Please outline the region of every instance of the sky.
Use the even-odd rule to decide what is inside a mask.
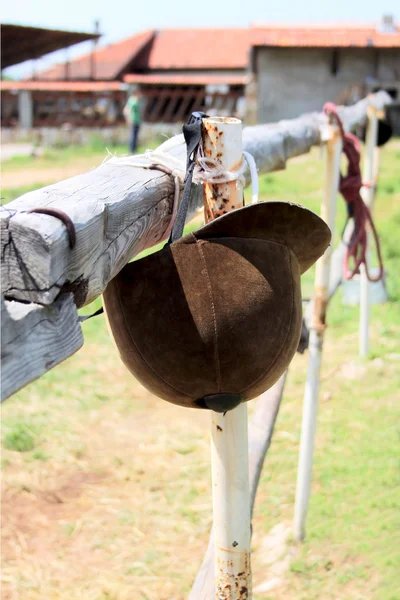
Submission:
[[[382,4],[368,0],[335,0],[330,2],[318,0],[204,0],[191,2],[187,0],[148,0],[144,3],[137,0],[68,0],[64,2],[52,0],[16,0],[2,3],[1,22],[49,28],[93,32],[95,19],[100,20],[100,30],[103,34],[100,43],[105,44],[117,41],[146,29],[155,29],[181,27],[243,27],[253,24],[280,23],[291,24],[332,22],[378,22],[383,14],[392,14],[396,17],[400,17],[399,0],[383,0]],[[66,62],[66,50],[49,55],[37,61],[34,69],[38,72],[56,62]],[[32,72],[32,63],[27,63],[3,71],[14,78],[29,76]],[[91,47],[88,42],[68,49],[69,60],[89,51]]]

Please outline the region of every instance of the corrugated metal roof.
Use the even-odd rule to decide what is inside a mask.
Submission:
[[[101,35],[91,33],[64,31],[32,27],[10,24],[1,24],[1,65],[2,69],[18,64],[31,59],[38,58],[51,52],[93,39],[98,39]]]

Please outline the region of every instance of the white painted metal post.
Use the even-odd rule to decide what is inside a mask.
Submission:
[[[303,540],[305,535],[305,525],[310,495],[314,446],[318,403],[320,373],[326,310],[328,299],[331,256],[333,242],[316,264],[316,270],[314,294],[314,312],[310,329],[308,370],[305,390],[297,482],[294,519],[294,537],[299,541]],[[330,137],[326,145],[325,180],[324,195],[321,207],[321,216],[331,229],[333,240],[340,169],[340,160],[342,145],[340,134],[336,128],[330,127]]]
[[[224,415],[213,412],[212,417],[211,449],[215,547],[215,599],[246,600],[251,598],[250,532],[250,501],[248,467],[248,444],[247,405],[243,404]]]
[[[368,123],[365,147],[364,165],[363,172],[363,182],[370,185],[363,187],[361,192],[364,201],[372,213],[375,193],[375,188],[377,176],[377,150],[376,146],[378,127],[377,111],[375,107],[370,105],[368,109]],[[360,297],[359,350],[360,356],[364,358],[368,356],[369,340],[369,284],[364,265],[360,266]],[[367,259],[371,253],[367,251]]]
[[[220,600],[251,600],[250,531],[250,493],[249,489],[247,404],[245,403],[224,414],[212,412],[211,425],[211,449],[212,471],[213,511],[215,538],[215,599]],[[241,166],[242,156],[242,122],[237,119],[217,117],[203,119],[204,129],[203,143],[205,156],[215,161],[223,170],[236,170]],[[217,184],[205,185],[204,195],[206,219],[208,221],[243,204],[243,188],[239,181]]]

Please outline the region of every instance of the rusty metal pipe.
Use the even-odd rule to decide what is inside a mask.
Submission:
[[[204,156],[215,161],[224,171],[238,171],[242,165],[242,123],[239,119],[220,117],[203,119],[204,130],[203,141]],[[208,222],[230,211],[243,206],[243,188],[237,180],[219,184],[207,182],[204,186],[204,200],[205,222]]]
[[[215,599],[220,600],[251,600],[250,531],[250,504],[248,447],[247,402],[224,414],[212,412],[211,427],[211,446],[215,560]],[[225,171],[237,171],[242,165],[242,123],[237,119],[217,117],[204,119],[203,149],[205,157],[209,158]],[[243,205],[243,184],[239,181],[231,181],[226,183],[214,184],[204,183],[205,221],[209,221]]]

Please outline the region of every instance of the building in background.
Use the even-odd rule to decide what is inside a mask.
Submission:
[[[72,61],[67,65],[57,65],[41,73],[35,81],[2,82],[2,92],[18,94],[29,91],[33,98],[31,122],[33,127],[62,125],[66,120],[73,125],[106,126],[123,122],[123,105],[117,93],[121,92],[124,97],[129,86],[139,86],[145,99],[144,120],[150,122],[180,123],[186,120],[193,110],[199,109],[227,114],[236,114],[243,104],[250,44],[250,29],[186,29],[178,30],[146,31],[120,42],[112,44]],[[2,114],[2,124],[7,125],[7,115]],[[108,102],[104,101],[103,91],[108,95]]]
[[[17,124],[23,127],[109,127],[123,122],[122,111],[128,88],[139,86],[145,98],[144,121],[151,123],[183,123],[193,110],[203,110],[211,114],[238,116],[250,123],[276,121],[320,109],[326,101],[354,102],[372,91],[385,88],[398,103],[400,99],[400,31],[391,17],[386,17],[379,26],[352,25],[295,27],[281,26],[256,26],[238,29],[173,29],[145,31],[120,42],[96,50],[68,63],[55,66],[39,74],[34,81],[1,82],[2,96],[6,101],[2,110],[2,126]],[[391,115],[400,134],[399,104],[391,110]],[[14,104],[10,114],[9,99],[13,94]]]
[[[306,27],[253,27],[251,38],[252,52],[253,94],[257,99],[257,121],[262,122],[291,118],[307,112],[320,111],[325,102],[352,103],[371,93],[384,88],[396,102],[400,103],[400,31],[391,17],[385,17],[378,27],[362,25]],[[400,134],[400,117],[399,108],[392,107],[392,119],[396,121],[396,130]]]
[[[93,44],[93,49],[91,55],[91,71],[89,79],[93,81],[96,79],[94,71],[94,58],[97,41],[101,35],[97,32],[93,33],[73,32],[6,24],[1,24],[1,66],[2,70],[29,60],[33,61],[49,53],[91,40]],[[1,81],[1,123],[3,127],[20,127],[26,129],[40,125],[40,117],[41,105],[49,103],[49,95],[54,91],[60,93],[65,86],[53,85],[53,89],[47,89],[37,75],[33,73],[31,81],[27,82]],[[69,115],[71,105],[61,101],[60,112]],[[63,79],[68,79],[69,62],[63,64],[64,72]],[[82,86],[76,86],[67,91],[74,93],[82,91]],[[122,94],[122,102],[124,98]]]

